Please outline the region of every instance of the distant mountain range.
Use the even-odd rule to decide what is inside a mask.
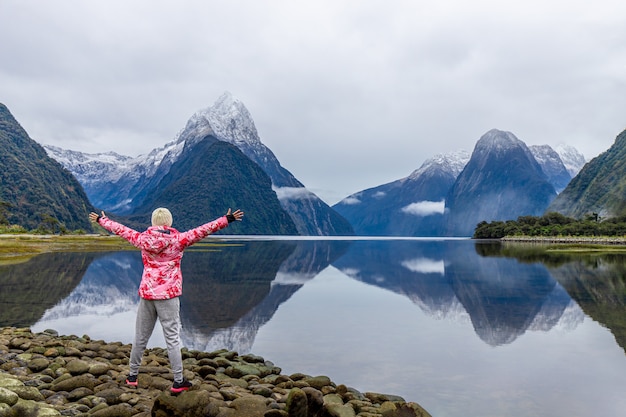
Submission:
[[[494,129],[483,135],[477,143],[469,161],[452,186],[446,198],[445,235],[452,236],[471,236],[477,224],[482,221],[486,221],[516,219],[519,215],[541,215],[556,196],[555,188],[527,146],[510,132],[505,132]],[[563,166],[563,172],[569,176]]]
[[[626,133],[621,132],[612,148],[585,165],[584,156],[571,146],[528,146],[512,133],[494,129],[486,133],[477,141],[473,151],[434,156],[407,177],[355,193],[330,207],[309,190],[281,165],[270,149],[261,142],[252,118],[243,104],[226,92],[214,105],[195,113],[173,141],[133,159],[113,152],[90,154],[35,144],[13,118],[5,106],[1,108],[0,134],[4,140],[0,153],[4,166],[0,199],[0,222],[19,224],[32,229],[48,222],[59,228],[91,230],[85,215],[94,207],[137,228],[148,227],[150,211],[158,205],[170,207],[175,213],[175,227],[186,229],[221,215],[230,207],[244,209],[247,221],[228,229],[228,233],[298,235],[452,236],[470,236],[480,221],[506,220],[553,211],[579,218],[594,212],[603,218],[623,215],[626,209],[626,198],[621,190],[626,169],[622,163],[626,154]]]
[[[424,162],[421,167],[405,178],[356,193],[342,200],[332,207],[339,213],[350,221],[357,235],[392,236],[441,236],[444,225],[444,212],[446,196],[469,159],[470,154],[464,150],[453,154],[436,156]]]
[[[405,178],[377,187],[358,192],[337,203],[332,207],[351,222],[357,235],[429,236],[471,236],[476,225],[482,221],[515,219],[523,215],[541,215],[552,201],[584,164],[584,157],[573,147],[564,145],[555,150],[548,145],[528,147],[512,133],[493,129],[482,136],[476,144],[472,154],[462,151],[447,155],[438,155],[428,160],[418,169]]]
[[[46,146],[49,155],[76,175],[93,204],[99,208],[122,216],[129,223],[138,227],[149,218],[149,212],[159,204],[177,210],[179,220],[175,220],[176,226],[182,229],[188,228],[207,220],[208,212],[220,215],[229,207],[238,207],[246,212],[246,220],[227,232],[251,234],[326,235],[352,235],[353,230],[350,224],[314,194],[307,190],[291,173],[281,166],[274,154],[261,142],[252,118],[243,104],[225,92],[214,105],[194,114],[174,140],[162,147],[134,158],[119,155],[115,153],[89,154]]]

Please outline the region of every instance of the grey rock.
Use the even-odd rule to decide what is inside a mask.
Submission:
[[[6,404],[10,406],[14,405],[18,402],[19,398],[18,394],[6,388],[2,387],[0,387],[0,404]]]

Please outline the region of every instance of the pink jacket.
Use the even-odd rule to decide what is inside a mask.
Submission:
[[[224,216],[186,232],[180,232],[169,226],[152,226],[142,233],[102,216],[97,222],[107,230],[122,237],[141,250],[144,267],[142,278],[139,288],[140,297],[150,300],[170,299],[182,295],[182,275],[180,267],[184,249],[211,234],[228,226],[228,219]]]

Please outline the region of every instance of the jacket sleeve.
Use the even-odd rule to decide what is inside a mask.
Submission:
[[[102,227],[111,232],[125,239],[135,246],[140,248],[140,237],[141,233],[135,230],[114,221],[113,221],[106,217],[102,217],[97,221]]]
[[[179,238],[178,239],[181,244],[186,247],[191,245],[201,240],[211,234],[222,229],[227,227],[229,223],[225,215],[213,221],[205,224],[198,227],[185,232],[178,234]]]

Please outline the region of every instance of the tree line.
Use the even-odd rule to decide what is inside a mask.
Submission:
[[[551,212],[541,216],[521,216],[514,220],[485,222],[481,221],[474,230],[473,239],[497,239],[509,236],[545,236],[549,237],[564,236],[602,236],[613,237],[626,235],[626,216],[603,219],[596,213],[589,214],[582,219],[568,217],[556,212]]]

